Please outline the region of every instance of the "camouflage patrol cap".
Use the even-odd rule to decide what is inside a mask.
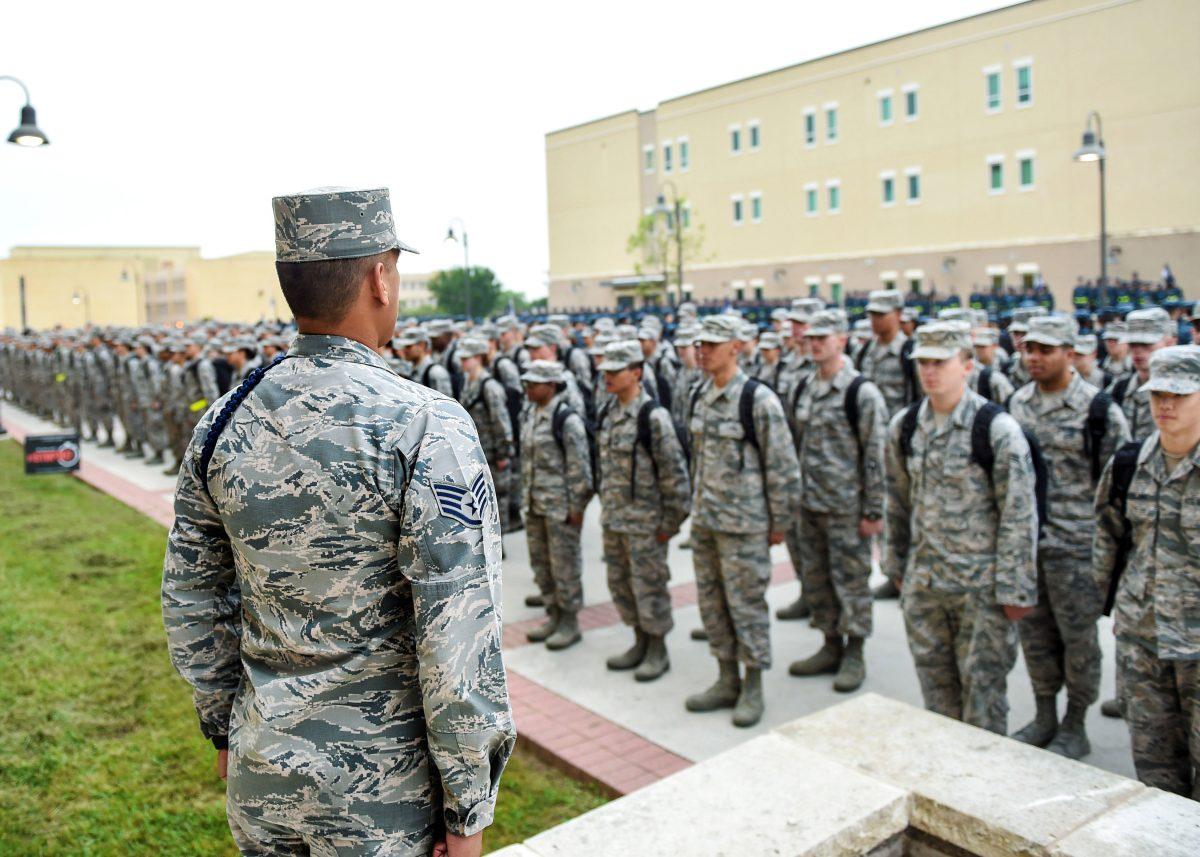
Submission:
[[[521,324],[519,320],[513,315],[504,315],[497,319],[495,323],[498,329],[502,331],[520,330]]]
[[[487,340],[494,340],[498,339],[499,331],[497,327],[493,324],[481,324],[476,330],[477,335]]]
[[[366,257],[394,249],[416,253],[414,249],[398,239],[395,232],[389,192],[386,188],[362,189],[323,187],[297,193],[274,197],[272,201],[275,225],[276,259],[280,262],[307,262]]]
[[[594,357],[603,357],[606,347],[617,340],[612,333],[602,332],[595,336],[591,345],[587,348],[588,354]]]
[[[757,324],[747,320],[743,320],[740,327],[738,338],[743,342],[751,342],[759,338],[760,332]]]
[[[912,355],[914,359],[946,360],[951,358],[956,354],[971,350],[972,345],[969,326],[959,321],[936,321],[922,326],[915,331],[915,345]]]
[[[978,327],[972,333],[972,341],[975,346],[993,346],[998,344],[999,340],[999,333],[996,329],[989,327]]]
[[[825,307],[824,301],[818,298],[797,298],[792,301],[788,317],[792,321],[807,323],[815,313],[822,311]]]
[[[394,340],[395,346],[401,348],[418,344],[430,345],[430,338],[428,332],[423,329],[418,327],[414,327],[405,330]]]
[[[1132,344],[1142,344],[1151,345],[1159,343],[1162,339],[1172,334],[1174,325],[1168,313],[1159,306],[1131,311],[1125,318],[1126,330],[1123,340]]]
[[[771,321],[782,321],[787,320],[789,312],[788,308],[779,307],[772,310],[770,315]]]
[[[469,336],[459,340],[455,350],[457,355],[461,358],[465,358],[486,355],[489,349],[487,341],[481,338]]]
[[[637,335],[637,340],[645,340],[657,342],[661,339],[661,330],[651,325],[644,324],[638,328]]]
[[[571,322],[569,316],[565,314],[552,314],[547,316],[546,323],[554,325],[560,328],[570,326]]]
[[[647,326],[656,328],[660,330],[663,328],[662,321],[657,315],[650,314],[644,316],[639,325],[645,327]]]
[[[1010,331],[1023,332],[1030,330],[1030,323],[1033,318],[1046,316],[1047,312],[1045,308],[1040,306],[1036,307],[1019,307],[1013,310],[1012,316],[1012,320],[1009,326]]]
[[[616,325],[615,321],[610,317],[602,317],[595,320],[593,326],[597,333],[605,332],[606,333],[612,333]]]
[[[904,321],[918,321],[920,317],[920,310],[916,307],[906,307],[901,312],[901,319]]]
[[[622,340],[609,343],[605,349],[604,358],[598,366],[599,371],[608,372],[620,371],[635,365],[641,365],[644,361],[644,356],[638,341]]]
[[[1139,388],[1143,391],[1173,393],[1179,395],[1189,395],[1200,391],[1200,347],[1193,345],[1169,346],[1159,350],[1151,356],[1149,367],[1149,380]]]
[[[1090,332],[1081,332],[1076,335],[1074,343],[1074,351],[1078,354],[1087,355],[1095,353],[1098,346],[1098,342],[1094,333]]]
[[[540,324],[532,327],[526,337],[526,345],[530,347],[551,346],[559,346],[562,339],[561,329],[549,324]]]
[[[971,321],[970,309],[959,307],[950,307],[941,309],[937,313],[937,321],[952,321],[954,320]]]
[[[1106,340],[1120,340],[1124,337],[1126,330],[1126,325],[1124,321],[1112,321],[1103,330],[1102,338]]]
[[[448,319],[432,319],[425,324],[425,329],[431,337],[440,336],[454,332],[454,325],[452,321]]]
[[[684,301],[678,306],[677,310],[679,317],[685,317],[689,316],[695,318],[698,313],[697,305],[692,301]]]
[[[556,361],[540,360],[534,360],[529,363],[525,371],[520,376],[521,381],[527,383],[563,383],[565,372],[562,364]]]
[[[724,314],[704,316],[700,328],[695,337],[695,343],[719,343],[728,342],[738,338],[741,326],[741,317]]]
[[[782,345],[782,341],[779,333],[772,331],[765,331],[759,337],[759,349],[779,349]]]
[[[809,328],[804,335],[808,337],[820,337],[847,333],[848,328],[848,321],[844,312],[834,309],[827,309],[814,314],[809,321]]]
[[[1059,314],[1035,316],[1029,320],[1029,329],[1024,341],[1053,346],[1072,348],[1079,330],[1075,319],[1071,316]]]
[[[637,327],[631,324],[621,324],[615,326],[613,332],[619,339],[637,339]]]
[[[673,341],[676,346],[686,347],[694,344],[696,337],[700,330],[700,325],[688,324],[679,326],[676,330]]]
[[[868,312],[877,313],[884,313],[902,310],[904,306],[903,296],[899,290],[890,289],[886,290],[874,290],[869,293],[869,301],[866,308]]]

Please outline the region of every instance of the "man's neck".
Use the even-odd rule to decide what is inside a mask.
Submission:
[[[725,387],[732,379],[738,370],[737,359],[730,361],[729,365],[719,370],[712,373],[712,377],[714,386],[720,389]]]
[[[890,344],[896,337],[899,332],[897,329],[890,332],[878,334],[876,338],[879,343],[886,346]]]
[[[1149,373],[1148,368],[1144,370],[1137,368],[1137,373],[1139,380],[1139,386],[1146,383],[1149,379]]]
[[[823,380],[828,380],[834,377],[842,368],[845,362],[845,356],[839,353],[835,358],[818,364],[818,374]]]
[[[474,382],[480,378],[483,374],[483,369],[480,367],[466,373],[467,378],[470,382]]]
[[[331,324],[319,320],[297,319],[297,327],[298,333],[304,335],[337,336],[358,342],[373,350],[377,348],[377,335],[372,325],[362,324],[349,324],[345,323]]]
[[[1182,432],[1174,432],[1169,434],[1160,430],[1160,443],[1164,452],[1174,457],[1188,457],[1200,442],[1200,433],[1195,426],[1186,426]]]
[[[1071,379],[1071,370],[1068,370],[1055,378],[1037,382],[1038,390],[1044,393],[1053,393],[1063,391],[1069,386]]]
[[[636,399],[641,390],[640,385],[632,385],[626,389],[617,392],[616,396],[620,405],[627,405]]]
[[[942,394],[929,396],[930,406],[935,413],[943,415],[952,413],[962,399],[965,394],[966,387],[963,385],[958,387],[954,390]]]

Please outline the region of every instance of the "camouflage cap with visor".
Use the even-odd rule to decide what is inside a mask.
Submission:
[[[1149,367],[1149,380],[1139,388],[1144,391],[1171,393],[1178,395],[1189,395],[1200,391],[1200,347],[1193,345],[1169,346],[1159,350],[1151,356]]]
[[[308,262],[360,258],[394,249],[415,253],[419,252],[398,239],[395,230],[388,188],[359,189],[332,187],[322,187],[297,193],[278,196],[272,199],[275,228],[276,260],[280,262]]]

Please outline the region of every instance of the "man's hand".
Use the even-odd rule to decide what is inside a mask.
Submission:
[[[581,527],[583,520],[583,513],[574,513],[567,516],[567,523],[574,527],[578,528]]]
[[[479,857],[482,852],[482,840],[483,832],[482,831],[467,837],[461,837],[450,833],[446,833],[446,840],[436,842],[431,857]]]
[[[770,546],[778,545],[784,542],[785,538],[785,533],[781,531],[773,531],[769,533],[768,540]]]
[[[656,542],[661,544],[669,542],[674,533],[660,531],[655,534]]]
[[[872,519],[862,518],[859,523],[858,530],[860,537],[867,538],[880,535],[883,531],[884,525],[882,519],[870,520]]]
[[[1018,622],[1027,616],[1034,608],[1032,606],[1001,605],[1005,616],[1011,622]]]
[[[224,750],[218,750],[217,755],[217,774],[221,780],[226,780],[227,776],[228,754],[228,749]]]

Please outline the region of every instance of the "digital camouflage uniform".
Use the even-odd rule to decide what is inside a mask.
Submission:
[[[1195,448],[1169,473],[1157,430],[1142,445],[1125,507],[1126,516],[1132,527],[1132,550],[1117,589],[1114,610],[1118,670],[1123,679],[1124,707],[1138,779],[1147,785],[1200,800],[1200,488],[1200,447]],[[1097,523],[1093,554],[1096,583],[1101,592],[1108,592],[1117,554],[1117,541],[1124,527],[1120,512],[1109,503],[1113,467],[1108,463],[1095,496]],[[1200,389],[1200,349],[1186,345],[1164,350],[1176,353],[1190,351],[1190,371],[1184,366],[1184,386],[1163,385],[1162,390],[1183,394]],[[1151,383],[1162,381],[1160,356],[1174,357],[1157,351],[1151,365]]]
[[[771,573],[768,533],[785,530],[795,513],[799,484],[799,473],[795,450],[779,398],[763,385],[754,394],[752,417],[761,451],[756,451],[747,438],[738,413],[740,394],[749,377],[740,369],[722,389],[706,381],[691,417],[693,503],[691,533],[700,612],[712,654],[720,661],[736,661],[755,669],[767,669],[771,663],[769,619],[765,596]]]
[[[418,383],[423,384],[449,398],[453,398],[453,387],[450,372],[444,365],[436,360],[431,355],[426,354],[423,359],[412,367],[412,380]]]
[[[521,447],[522,515],[524,519],[531,563],[536,582],[546,603],[568,614],[576,614],[582,607],[582,559],[580,549],[580,529],[567,523],[568,516],[583,514],[593,494],[593,479],[587,435],[582,418],[577,411],[564,420],[561,449],[552,433],[552,418],[556,409],[567,404],[567,392],[558,393],[546,406],[528,406],[522,416]],[[547,361],[532,361],[531,366]]]
[[[875,339],[870,340],[864,347],[862,354],[858,359],[859,369],[864,376],[875,385],[882,394],[887,406],[889,416],[894,414],[908,403],[909,390],[903,365],[902,349],[908,338],[901,332],[897,332],[891,342],[886,345]]]
[[[1005,408],[1015,390],[1014,386],[1007,376],[997,367],[992,367],[988,377],[987,392],[980,390],[980,377],[985,367],[978,361],[974,361],[974,365],[968,376],[967,383],[968,389]]]
[[[184,436],[190,435],[204,413],[220,395],[215,369],[211,360],[201,354],[185,363],[183,374],[185,413]]]
[[[649,452],[637,441],[637,415],[642,406],[652,400],[643,389],[638,394],[627,406],[615,401],[608,408],[598,431],[598,463],[603,547],[609,590],[623,623],[655,637],[665,636],[673,627],[667,558],[668,544],[656,541],[655,533],[675,534],[690,511],[691,499],[686,459],[668,411],[658,406],[649,411],[651,447]]]
[[[850,428],[844,403],[849,385],[859,374],[847,359],[838,371],[829,381],[811,374],[796,403],[793,415],[801,478],[799,521],[800,568],[805,596],[812,611],[812,625],[827,636],[840,635],[866,638],[872,632],[872,598],[869,582],[871,571],[871,539],[860,536],[857,528],[864,517],[883,519],[885,496],[883,455],[887,421],[886,403],[879,390],[867,380],[857,390],[858,414],[857,435]]]
[[[493,488],[473,425],[460,405],[399,379],[372,348],[338,336],[299,335],[286,360],[271,369],[228,418],[202,482],[201,449],[210,426],[236,404],[231,393],[205,413],[190,442],[179,476],[163,579],[164,619],[176,668],[192,685],[203,730],[218,746],[228,740],[227,808],[236,843],[246,854],[427,855],[444,830],[468,836],[491,822],[498,780],[515,741],[500,650],[500,538]],[[332,213],[276,199],[277,259],[300,262],[287,249],[301,242],[315,258],[363,255],[355,237],[363,227],[346,204],[362,203],[364,222],[382,229],[378,192],[345,192]],[[297,224],[328,216],[335,226],[309,228],[296,237]]]
[[[1047,516],[1038,550],[1038,605],[1018,626],[1023,651],[1036,697],[1054,697],[1065,683],[1069,700],[1086,708],[1097,700],[1101,659],[1096,624],[1102,604],[1091,574],[1091,546],[1095,523],[1093,503],[1095,492],[1091,456],[1086,447],[1086,425],[1090,403],[1099,390],[1085,383],[1072,368],[1070,383],[1062,393],[1046,395],[1032,382],[1017,391],[1010,402],[1010,412],[1037,440],[1048,467]],[[1100,450],[1100,461],[1108,461],[1117,449],[1130,438],[1122,411],[1114,404],[1109,406],[1107,430]]]
[[[512,421],[507,408],[507,401],[503,386],[485,370],[481,370],[476,380],[464,379],[460,400],[475,424],[485,456],[489,464],[498,499],[501,531],[505,532],[509,523],[509,499],[514,440]],[[500,461],[507,462],[503,470],[497,466]]]
[[[1028,444],[1016,421],[1002,413],[992,422],[988,438],[995,455],[991,477],[972,460],[971,439],[973,421],[986,400],[968,390],[943,425],[937,426],[928,402],[921,403],[908,457],[900,448],[902,412],[890,423],[887,450],[888,494],[886,539],[882,562],[885,575],[902,580],[901,601],[908,642],[927,709],[1000,734],[1007,734],[1006,680],[1017,658],[1017,629],[1004,615],[1002,605],[1031,606],[1037,597],[1036,550],[1037,515],[1034,500],[1034,477]]]

